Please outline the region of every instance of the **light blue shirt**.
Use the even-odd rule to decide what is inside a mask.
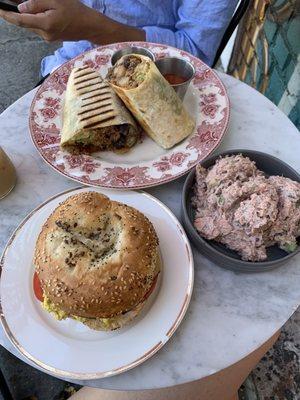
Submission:
[[[211,65],[222,37],[234,12],[238,0],[83,0],[82,2],[117,21],[132,26],[142,28],[146,33],[146,41],[167,44],[187,51],[198,57],[206,63]],[[80,41],[76,42],[64,42],[62,47],[52,55],[42,59],[42,75],[45,76],[58,66],[82,52],[92,48],[93,44],[87,41]]]

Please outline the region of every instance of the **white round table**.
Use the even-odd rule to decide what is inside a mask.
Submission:
[[[229,367],[257,349],[281,328],[300,304],[300,254],[292,259],[284,266],[271,272],[258,274],[236,274],[225,270],[211,263],[194,249],[195,267],[195,284],[191,304],[182,324],[169,342],[151,359],[130,371],[116,376],[95,381],[81,382],[86,385],[119,390],[136,390],[162,388],[189,382],[203,378]],[[29,108],[35,92],[34,90],[21,98],[4,112],[0,117],[0,144],[11,157],[17,169],[18,181],[16,188],[9,196],[0,202],[1,223],[0,230],[0,250],[2,250],[10,235],[21,221],[31,210],[54,194],[79,185],[55,172],[44,163],[31,142],[28,125]],[[266,98],[248,86],[224,74],[220,75],[227,88],[231,104],[231,118],[228,132],[218,151],[227,149],[240,148],[260,150],[274,155],[285,161],[297,170],[300,170],[300,136],[298,131],[285,115],[280,111]],[[169,184],[148,191],[164,202],[180,219],[181,207],[181,194],[184,177]],[[0,344],[23,360],[8,340],[0,326]]]

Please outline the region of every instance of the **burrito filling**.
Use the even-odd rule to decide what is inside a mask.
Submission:
[[[147,73],[149,69],[149,63],[142,63],[142,60],[134,55],[128,55],[118,62],[116,64],[109,72],[107,77],[111,83],[117,86],[122,87],[126,89],[130,89],[138,87],[145,79]]]
[[[113,150],[118,151],[122,150],[126,151],[135,145],[138,140],[139,136],[136,129],[132,126],[128,124],[125,124],[117,126],[111,126],[103,127],[99,129],[91,129],[84,131],[77,135],[68,142],[67,145],[72,146],[76,146],[84,150],[91,151],[98,151]]]

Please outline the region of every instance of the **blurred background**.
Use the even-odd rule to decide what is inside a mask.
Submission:
[[[265,95],[283,111],[299,129],[300,125],[300,0],[252,0],[245,2],[247,7],[231,38],[228,31],[221,54],[216,61],[216,68],[229,74],[245,82]],[[240,391],[240,399],[249,400],[300,400],[300,311],[298,310],[283,329],[280,338],[251,374]],[[53,53],[60,43],[49,44],[33,34],[8,24],[0,19],[0,113],[39,82],[40,59],[46,55]],[[78,388],[74,385],[69,384],[42,373],[21,362],[0,346],[0,364],[3,375],[0,380],[0,384],[7,385],[13,399],[50,400],[66,399]]]

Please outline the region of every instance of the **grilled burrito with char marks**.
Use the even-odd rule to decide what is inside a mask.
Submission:
[[[193,132],[195,126],[195,122],[185,109],[182,102],[175,91],[167,81],[161,74],[154,63],[147,57],[135,54],[122,56],[118,61],[108,72],[107,79],[113,88],[147,133],[157,144],[166,149],[170,148],[184,139]]]
[[[107,82],[103,81],[100,75],[95,71],[89,67],[73,68],[68,81],[63,112],[63,123],[61,139],[61,146],[77,146],[91,151],[106,150],[120,151],[124,152],[128,150],[137,142],[140,136],[140,131],[131,115]]]

